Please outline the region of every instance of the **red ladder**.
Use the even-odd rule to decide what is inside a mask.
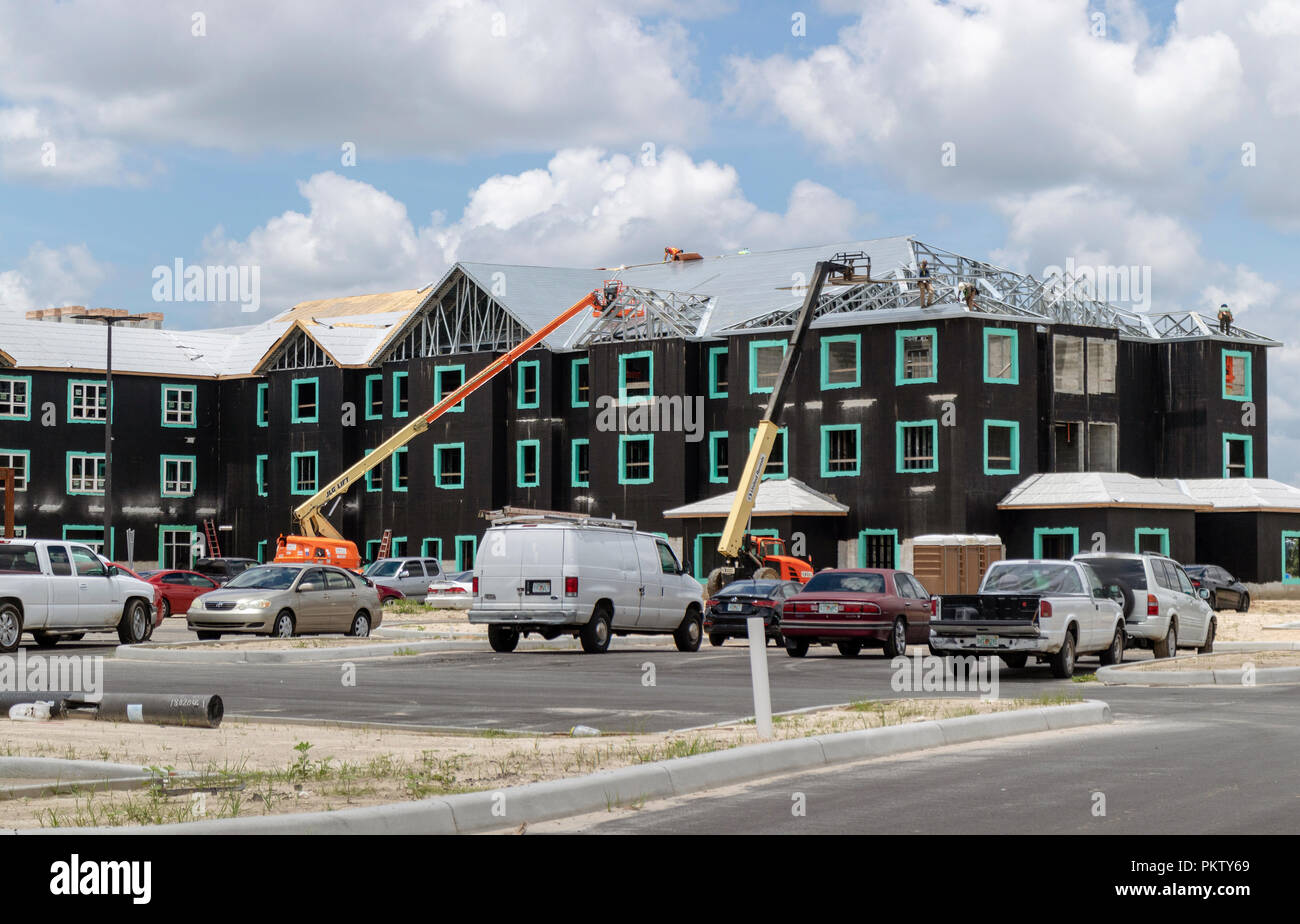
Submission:
[[[204,531],[207,544],[207,553],[208,557],[215,558],[221,557],[221,553],[218,538],[218,533],[213,520],[204,520]]]
[[[392,533],[392,529],[387,529],[383,532],[377,557],[377,559],[383,559],[388,558],[391,550]]]

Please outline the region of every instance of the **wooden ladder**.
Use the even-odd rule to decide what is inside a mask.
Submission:
[[[213,558],[217,558],[221,557],[221,553],[218,538],[218,532],[213,521],[209,519],[204,521],[204,532],[207,545],[207,556]]]
[[[377,560],[388,558],[390,554],[392,537],[392,529],[385,529],[382,536],[378,553]]]

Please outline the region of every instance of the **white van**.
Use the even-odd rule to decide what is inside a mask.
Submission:
[[[520,636],[535,632],[548,639],[564,634],[577,635],[586,653],[604,652],[613,634],[672,634],[680,651],[697,651],[701,643],[703,602],[701,585],[683,568],[669,544],[654,534],[639,532],[631,521],[538,515],[497,519],[478,545],[469,622],[488,625],[491,647],[500,653],[515,650]]]

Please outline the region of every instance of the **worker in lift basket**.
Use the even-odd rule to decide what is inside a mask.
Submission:
[[[1220,333],[1226,335],[1230,335],[1233,319],[1233,315],[1226,303],[1221,305],[1217,315],[1219,325]]]
[[[918,274],[918,286],[921,298],[921,308],[929,307],[933,302],[933,290],[930,278],[930,272],[927,260],[922,260],[919,267]]]
[[[681,248],[669,247],[665,247],[663,262],[668,262],[678,260],[683,251]]]

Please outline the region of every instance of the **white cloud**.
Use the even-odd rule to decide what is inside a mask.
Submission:
[[[74,126],[81,144],[105,153],[147,144],[175,144],[235,151],[322,149],[337,152],[346,141],[356,143],[359,163],[370,157],[550,150],[573,144],[626,144],[680,140],[704,124],[704,106],[689,94],[691,46],[681,25],[657,17],[679,5],[648,0],[640,5],[594,0],[541,5],[519,0],[430,0],[421,4],[368,4],[342,0],[268,4],[204,3],[206,36],[192,35],[195,4],[178,1],[141,4],[120,1],[94,4],[0,4],[0,94],[47,137],[66,141]],[[29,161],[31,137],[3,143],[7,169]]]
[[[18,268],[0,272],[0,317],[21,317],[29,310],[86,303],[97,286],[108,277],[108,267],[94,259],[87,247],[80,244],[51,249],[38,242],[32,246]]]
[[[218,227],[204,241],[204,258],[216,263],[260,265],[264,304],[276,308],[313,298],[426,285],[458,259],[581,267],[658,260],[666,244],[707,252],[783,246],[790,242],[845,239],[862,220],[852,203],[806,179],[792,187],[784,213],[765,211],[746,198],[734,167],[697,161],[675,148],[658,153],[653,162],[589,148],[560,150],[544,168],[491,177],[472,190],[460,217],[452,222],[437,212],[422,226],[411,220],[404,205],[380,189],[327,171],[298,185],[309,206],[307,212],[288,211],[271,219],[242,240],[232,240]]]

